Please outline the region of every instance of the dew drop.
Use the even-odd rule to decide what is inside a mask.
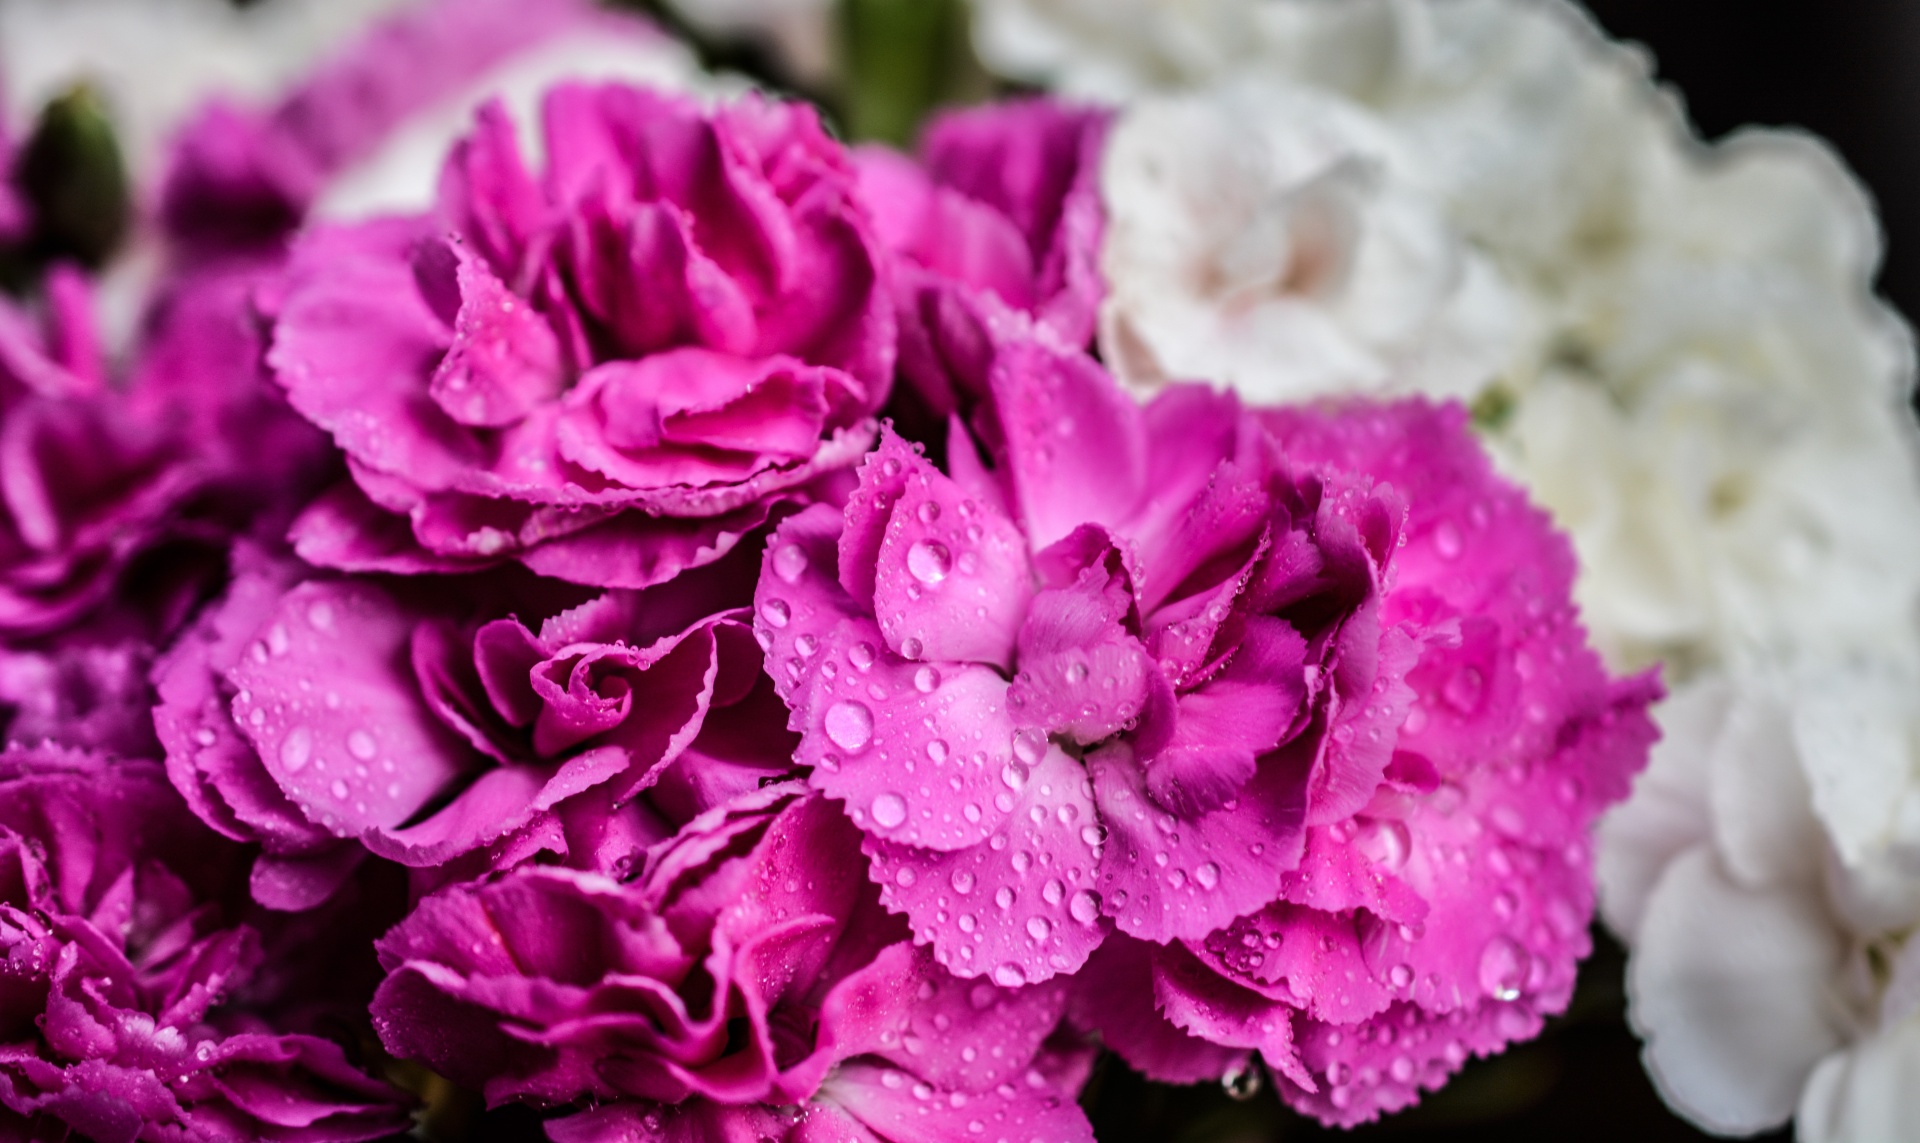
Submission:
[[[1065,678],[1071,684],[1079,684],[1085,681],[1089,673],[1089,669],[1085,663],[1076,661],[1068,666],[1065,672]]]
[[[922,523],[930,525],[936,522],[941,516],[941,508],[938,503],[931,501],[925,501],[918,507],[917,516]]]
[[[1001,772],[1002,782],[1010,789],[1017,792],[1024,788],[1029,778],[1030,772],[1026,765],[1018,761],[1009,761],[1003,768]]]
[[[994,898],[996,906],[1003,910],[1010,909],[1015,900],[1015,893],[1009,888],[1003,886],[996,891]]]
[[[1504,936],[1497,936],[1488,942],[1481,954],[1478,972],[1479,982],[1488,996],[1501,1001],[1511,1001],[1518,998],[1527,975],[1527,955],[1514,940]]]
[[[761,614],[764,620],[771,626],[775,628],[785,628],[791,620],[791,608],[784,600],[773,598],[764,602],[761,607]]]
[[[952,568],[952,556],[950,550],[939,541],[924,540],[914,543],[909,549],[907,555],[907,567],[914,578],[927,585],[935,585],[947,578]]]
[[[796,583],[807,570],[809,561],[804,551],[796,545],[785,545],[776,550],[772,559],[772,566],[775,573],[780,579],[790,584]]]
[[[1107,840],[1107,831],[1103,826],[1089,824],[1081,830],[1081,840],[1090,847],[1099,847]]]
[[[1463,550],[1462,538],[1456,525],[1449,521],[1442,521],[1434,531],[1433,539],[1436,552],[1444,558],[1450,560],[1457,558]]]
[[[1217,864],[1210,862],[1206,862],[1193,871],[1193,879],[1201,888],[1210,890],[1216,887],[1219,883],[1221,872]]]
[[[1256,1063],[1250,1061],[1245,1065],[1229,1071],[1221,1078],[1221,1088],[1228,1098],[1237,1102],[1244,1102],[1252,1099],[1260,1093],[1264,1086],[1264,1074]]]
[[[919,659],[925,650],[923,644],[919,639],[910,637],[902,642],[900,649],[901,656],[908,659]]]
[[[1396,989],[1405,989],[1411,984],[1413,977],[1412,971],[1408,965],[1402,964],[1396,964],[1389,971],[1389,980]]]
[[[1375,822],[1362,836],[1358,844],[1359,851],[1370,860],[1393,869],[1400,869],[1406,862],[1411,850],[1410,834],[1405,824],[1396,820],[1381,820]]]
[[[1027,766],[1036,765],[1044,755],[1046,748],[1046,734],[1037,728],[1028,727],[1016,731],[1012,738],[1012,746],[1015,757]]]
[[[1079,923],[1091,925],[1099,918],[1100,902],[1097,894],[1088,890],[1081,890],[1073,895],[1068,906],[1070,916]]]
[[[963,896],[970,894],[975,884],[975,876],[969,872],[962,870],[955,870],[950,877],[951,886],[955,892]]]
[[[282,741],[280,749],[280,760],[283,767],[289,774],[296,773],[307,766],[312,756],[313,740],[311,731],[302,725],[291,730]]]
[[[355,730],[347,736],[347,746],[350,753],[356,758],[362,761],[369,761],[374,757],[377,751],[377,745],[372,735],[363,730]]]
[[[345,801],[349,795],[349,790],[344,780],[336,779],[331,783],[330,791],[336,800]]]
[[[856,701],[844,701],[835,704],[827,711],[823,721],[824,729],[828,738],[841,748],[853,752],[862,751],[872,739],[873,727],[872,711],[863,703]]]
[[[926,744],[925,751],[927,757],[937,765],[944,764],[950,755],[950,749],[947,743],[941,739],[933,739]]]
[[[1051,932],[1051,923],[1043,917],[1034,916],[1027,921],[1026,928],[1030,937],[1037,942],[1046,940]]]
[[[907,817],[907,805],[905,799],[897,793],[887,792],[876,796],[870,806],[870,812],[876,824],[884,829],[894,829],[904,823]]]
[[[917,882],[917,874],[911,867],[903,866],[898,871],[895,878],[896,883],[902,888],[910,888]]]
[[[1059,905],[1065,896],[1065,886],[1059,879],[1050,879],[1043,888],[1042,896],[1048,905],[1055,906]]]
[[[934,667],[924,665],[917,669],[913,677],[915,689],[924,694],[931,694],[938,688],[940,681],[939,673]]]
[[[810,658],[818,649],[818,641],[812,634],[803,634],[795,640],[795,651],[803,658]]]
[[[862,642],[857,644],[848,651],[848,660],[856,669],[865,672],[871,669],[875,661],[875,651],[871,644]]]
[[[1026,980],[1024,971],[1017,965],[1009,962],[1001,964],[993,970],[993,981],[1002,987],[1015,988],[1025,984]]]

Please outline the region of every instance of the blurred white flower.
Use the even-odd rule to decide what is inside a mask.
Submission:
[[[695,30],[708,36],[753,40],[771,49],[793,79],[817,85],[830,79],[838,60],[836,32],[836,0],[668,0],[672,7]]]
[[[1501,459],[1572,534],[1586,570],[1579,593],[1597,640],[1620,667],[1666,660],[1670,680],[1716,664],[1744,664],[1871,644],[1920,604],[1920,474],[1907,404],[1913,358],[1906,328],[1869,290],[1880,247],[1869,203],[1830,151],[1797,133],[1754,131],[1712,148],[1698,143],[1638,50],[1608,41],[1576,7],[1551,0],[975,0],[981,54],[1004,73],[1123,103],[1102,178],[1111,221],[1103,263],[1111,286],[1100,333],[1104,358],[1133,385],[1202,377],[1264,402],[1332,392],[1416,392],[1474,400]]]
[[[1122,115],[1105,155],[1101,180],[1109,217],[1102,263],[1109,290],[1102,312],[1101,344],[1111,366],[1131,383],[1146,385],[1172,379],[1203,379],[1263,404],[1331,393],[1415,391],[1471,397],[1491,376],[1515,368],[1535,337],[1529,301],[1442,216],[1434,199],[1415,190],[1401,139],[1375,115],[1349,101],[1304,87],[1238,79],[1202,93],[1142,97]]]
[[[1712,1131],[1746,1134],[1778,1126],[1797,1113],[1799,1137],[1809,1143],[1901,1139],[1920,1118],[1920,1090],[1912,1083],[1920,1050],[1920,768],[1920,675],[1909,658],[1833,665],[1788,676],[1706,676],[1676,694],[1659,714],[1666,734],[1630,801],[1602,824],[1598,871],[1605,918],[1635,946],[1628,970],[1630,1017],[1644,1039],[1647,1066],[1669,1104]]]
[[[401,6],[406,0],[278,0],[242,7],[229,0],[5,0],[0,3],[0,82],[4,82],[5,104],[15,116],[28,116],[76,83],[87,82],[102,91],[130,166],[137,171],[157,171],[167,139],[207,96],[220,91],[255,102],[273,97],[376,17]]]

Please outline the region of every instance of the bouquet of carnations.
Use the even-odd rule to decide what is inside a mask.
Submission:
[[[1645,63],[1559,0],[698,0],[622,8],[577,0],[8,0],[0,20],[0,956],[0,1138],[154,1143],[542,1137],[558,1142],[1069,1143],[1094,1139],[1083,1096],[1109,1070],[1270,1100],[1343,1127],[1404,1109],[1567,1009],[1596,908],[1628,948],[1631,1015],[1663,1098],[1710,1131],[1797,1126],[1806,1140],[1894,1139],[1920,1110],[1920,503],[1908,330],[1869,290],[1879,242],[1864,195],[1817,141],[1771,132],[1700,145]]]

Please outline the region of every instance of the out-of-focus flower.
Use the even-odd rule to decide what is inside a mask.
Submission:
[[[295,525],[302,556],[350,570],[443,570],[514,558],[542,574],[605,586],[644,587],[721,556],[782,503],[806,500],[809,483],[850,465],[869,447],[894,364],[894,321],[876,243],[847,158],[806,108],[749,97],[708,113],[687,98],[625,86],[554,88],[546,102],[547,172],[539,180],[524,167],[510,120],[493,104],[447,162],[440,209],[433,215],[314,230],[300,243],[278,298],[271,363],[295,408],[335,437],[354,476]]]
[[[0,454],[8,458],[0,472],[0,492],[6,510],[0,522],[0,634],[13,639],[42,634],[71,624],[107,601],[126,565],[161,533],[182,523],[170,516],[194,483],[177,443],[162,428],[132,416],[122,395],[110,388],[92,321],[91,298],[85,277],[68,268],[56,268],[49,278],[37,313],[0,299]]]
[[[360,1072],[330,1040],[278,1030],[253,1008],[260,986],[275,975],[258,930],[233,921],[243,900],[244,858],[238,848],[208,834],[183,808],[158,766],[41,748],[0,754],[0,1130],[24,1138],[79,1136],[111,1143],[139,1140],[233,1141],[269,1139],[317,1143],[382,1138],[406,1126],[403,1095]]]
[[[1523,363],[1537,322],[1527,297],[1445,217],[1443,205],[1424,190],[1396,132],[1363,107],[1310,88],[1237,81],[1205,94],[1145,97],[1126,110],[1105,156],[1102,184],[1110,216],[1102,267],[1110,292],[1102,312],[1101,346],[1122,377],[1145,386],[1173,379],[1204,379],[1260,403],[1294,401],[1331,393],[1408,392],[1471,397],[1491,378]]]
[[[1900,1137],[1920,1113],[1911,1079],[1920,1048],[1920,875],[1920,772],[1914,711],[1920,670],[1887,659],[1873,664],[1829,664],[1795,679],[1705,678],[1682,691],[1660,714],[1666,735],[1631,800],[1604,823],[1599,870],[1604,915],[1633,946],[1628,979],[1631,1018],[1646,1040],[1645,1059],[1663,1095],[1678,1111],[1711,1130],[1739,1135],[1773,1128],[1795,1117],[1797,1137],[1816,1143]]]
[[[1920,600],[1920,494],[1908,397],[1912,357],[1904,327],[1869,291],[1880,246],[1864,195],[1828,151],[1800,136],[1755,130],[1710,148],[1695,142],[1677,105],[1653,86],[1643,54],[1606,40],[1583,13],[1557,0],[1270,0],[979,1],[982,55],[1005,72],[1123,103],[1102,180],[1111,218],[1104,262],[1110,293],[1101,350],[1124,380],[1150,385],[1169,377],[1208,377],[1262,400],[1370,387],[1474,398],[1496,453],[1572,534],[1585,569],[1576,592],[1601,648],[1625,666],[1664,658],[1678,672],[1862,645]]]
[[[280,0],[246,7],[227,0],[9,0],[0,10],[0,77],[4,77],[4,100],[18,113],[30,113],[76,84],[85,83],[102,91],[115,120],[118,136],[136,170],[157,170],[168,139],[208,97],[223,92],[239,98],[272,98],[310,65],[376,17],[400,7],[406,0]]]
[[[918,163],[879,145],[856,152],[863,190],[874,211],[881,238],[898,257],[893,276],[900,326],[900,367],[916,402],[895,402],[894,414],[912,429],[937,432],[948,416],[982,398],[991,345],[985,328],[1001,308],[1032,316],[1066,347],[1088,346],[1103,289],[1098,266],[1103,220],[1096,182],[1109,116],[1105,111],[1031,98],[936,116],[923,134]]]
[[[840,55],[835,0],[667,0],[672,9],[681,15],[694,30],[711,37],[749,41],[772,51],[778,64],[788,73],[786,78],[808,85],[831,84]]]
[[[1464,413],[1417,405],[1250,417],[1232,399],[1175,386],[1140,410],[1088,359],[1019,332],[1003,331],[977,438],[956,420],[946,476],[890,434],[866,464],[849,508],[813,507],[780,526],[763,567],[755,624],[802,741],[796,759],[861,829],[882,896],[953,971],[1010,985],[1089,967],[1085,1019],[1148,1075],[1184,1082],[1234,1071],[1255,1048],[1289,1079],[1288,1098],[1330,1121],[1354,1123],[1410,1102],[1466,1059],[1537,1031],[1541,1014],[1567,1002],[1591,904],[1585,831],[1600,808],[1623,795],[1651,737],[1649,680],[1609,684],[1568,603],[1572,553],[1463,434]],[[1126,966],[1182,978],[1140,1012],[1114,1004]]]
[[[723,573],[647,593],[592,593],[519,574],[467,580],[384,581],[314,575],[296,562],[242,550],[233,588],[173,648],[155,673],[161,701],[154,715],[172,779],[204,821],[226,836],[263,844],[252,878],[256,899],[278,909],[309,909],[330,895],[369,852],[443,877],[509,866],[542,852],[558,853],[580,868],[609,870],[713,803],[787,769],[790,744],[743,618],[727,611]]]
[[[898,1143],[974,1137],[1089,1141],[1092,1133],[1071,1097],[1085,1071],[1045,1047],[1065,1004],[1057,984],[1010,990],[949,976],[880,905],[861,871],[858,834],[835,808],[795,784],[780,784],[717,807],[653,849],[631,883],[569,870],[529,867],[491,881],[454,886],[430,898],[379,944],[389,975],[374,1001],[375,1022],[390,1052],[425,1062],[497,1103],[519,1100],[545,1107],[600,1104],[547,1126],[554,1140],[745,1138],[778,1140],[877,1139]]]

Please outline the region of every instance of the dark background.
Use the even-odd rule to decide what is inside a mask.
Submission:
[[[1878,204],[1889,244],[1880,288],[1909,318],[1920,313],[1920,0],[1587,0],[1587,6],[1613,37],[1641,42],[1653,50],[1660,80],[1679,91],[1698,130],[1715,139],[1744,124],[1803,127],[1829,139],[1868,186]]]

